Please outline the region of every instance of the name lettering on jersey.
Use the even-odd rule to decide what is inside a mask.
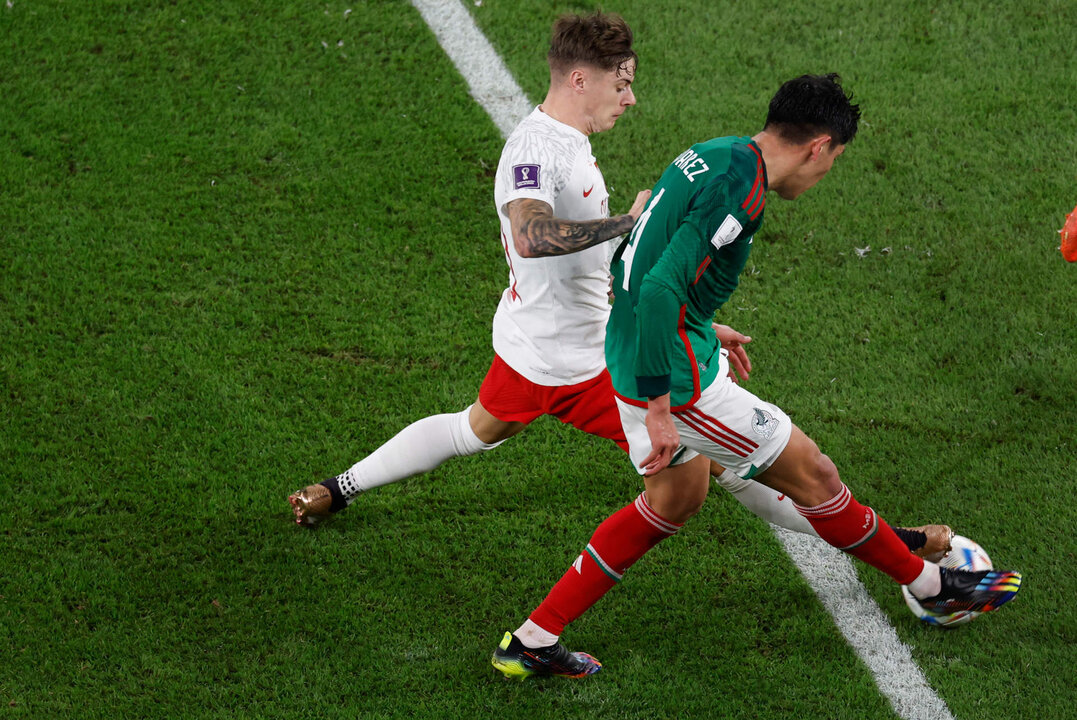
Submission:
[[[698,175],[708,171],[709,167],[701,157],[694,151],[689,149],[676,158],[672,164],[682,170],[689,182],[694,182],[694,178]]]
[[[514,189],[540,189],[540,166],[536,164],[523,164],[513,166],[513,171]]]
[[[711,244],[717,249],[732,242],[736,239],[743,229],[741,223],[729,213],[721,225],[710,240]]]

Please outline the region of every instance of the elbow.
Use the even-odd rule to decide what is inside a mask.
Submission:
[[[526,234],[522,233],[518,234],[514,233],[513,240],[514,247],[518,255],[522,258],[534,258],[539,256]]]

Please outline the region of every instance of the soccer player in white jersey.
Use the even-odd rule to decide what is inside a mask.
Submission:
[[[551,81],[546,98],[510,135],[501,157],[495,183],[495,203],[510,276],[493,321],[494,358],[475,403],[461,412],[436,415],[415,422],[342,474],[289,496],[297,522],[302,524],[343,508],[362,491],[432,470],[447,459],[490,450],[545,413],[592,433],[612,439],[627,450],[604,362],[603,338],[608,309],[610,239],[626,234],[641,213],[650,191],[641,191],[627,214],[609,217],[607,188],[590,149],[589,134],[610,129],[636,99],[632,90],[636,61],[630,29],[620,17],[596,13],[588,17],[564,16],[555,23],[548,57]]]

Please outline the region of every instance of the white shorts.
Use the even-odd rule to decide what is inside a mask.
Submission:
[[[779,456],[789,441],[792,425],[790,418],[777,406],[761,400],[725,375],[720,377],[704,390],[696,404],[673,412],[674,424],[680,435],[680,448],[674,454],[673,464],[682,464],[702,454],[743,478],[751,478],[767,469]],[[652,448],[645,423],[647,408],[631,405],[617,398],[622,425],[628,441],[631,460],[638,473],[644,473],[639,465],[650,453]]]

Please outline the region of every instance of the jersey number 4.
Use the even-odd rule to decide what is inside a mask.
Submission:
[[[621,260],[624,266],[622,287],[625,291],[629,291],[632,263],[639,239],[643,232],[656,206],[664,193],[665,187],[655,195],[651,199],[646,208],[635,224],[630,234],[628,243],[621,255]]]

